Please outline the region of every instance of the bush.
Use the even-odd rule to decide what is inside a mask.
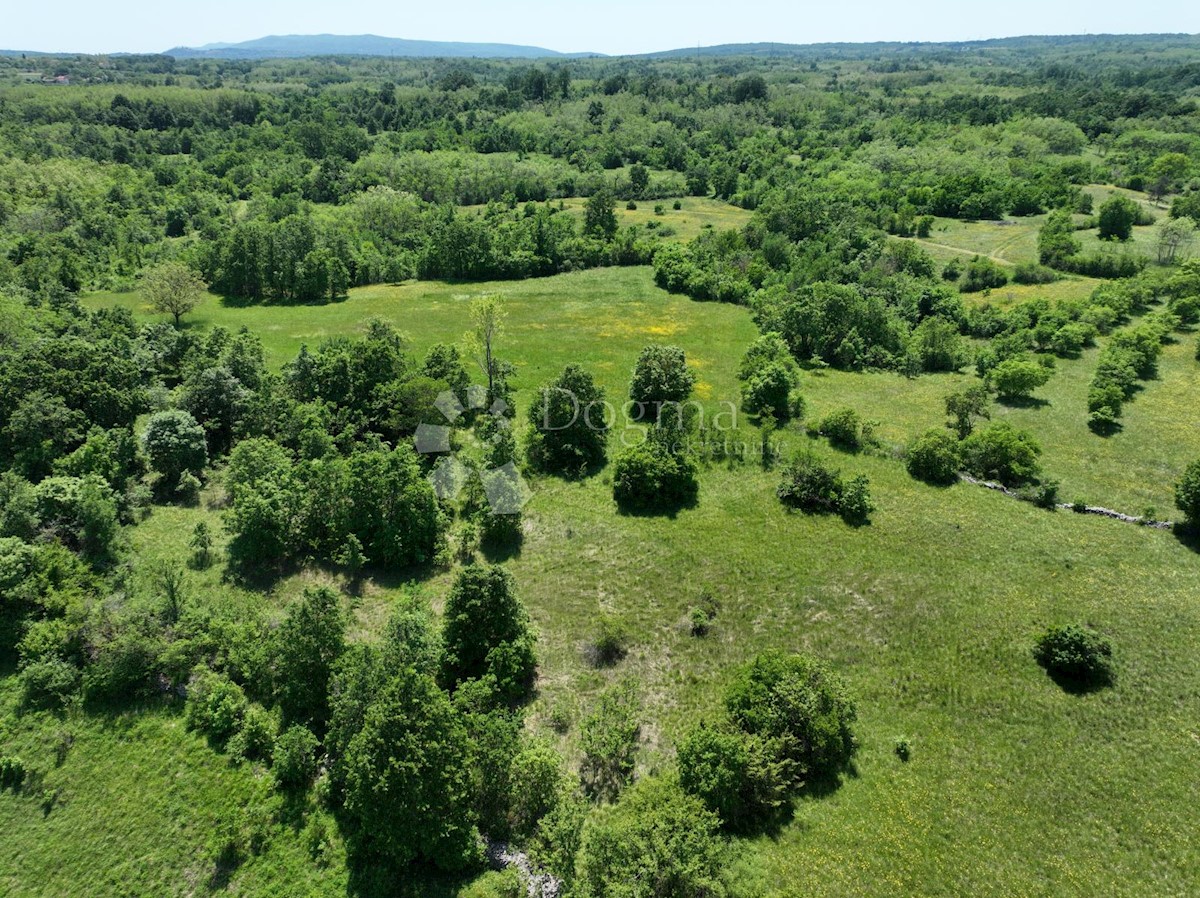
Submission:
[[[161,475],[166,484],[173,489],[185,472],[199,477],[208,460],[204,428],[188,412],[180,410],[169,410],[152,415],[147,424],[143,439],[144,448],[152,469]]]
[[[832,445],[851,451],[856,451],[862,448],[864,441],[864,424],[858,413],[850,408],[841,408],[829,413],[817,425],[818,434],[827,437]]]
[[[1113,196],[1100,206],[1098,217],[1099,236],[1101,240],[1111,240],[1126,241],[1131,237],[1133,227],[1139,220],[1139,206],[1132,200],[1122,196]]]
[[[1053,269],[1036,263],[1024,263],[1017,266],[1012,277],[1014,283],[1029,285],[1038,285],[1051,283],[1059,279],[1060,275]]]
[[[541,820],[556,808],[560,800],[566,780],[563,759],[554,749],[546,745],[534,745],[519,752],[513,757],[510,767],[511,793],[512,798],[509,823],[512,831],[518,838],[528,838],[532,836]]]
[[[661,778],[651,778],[629,792],[617,805],[599,809],[588,817],[583,829],[578,856],[575,894],[583,898],[649,898],[653,896],[725,896],[726,851],[718,833],[719,819],[697,798],[682,791],[677,784]]]
[[[1108,639],[1088,628],[1076,624],[1049,628],[1038,640],[1034,650],[1035,659],[1050,673],[1056,677],[1076,685],[1090,687],[1109,685],[1113,680],[1112,647]]]
[[[737,672],[726,694],[725,704],[731,718],[743,731],[769,739],[781,739],[781,754],[797,765],[797,776],[820,777],[836,774],[849,762],[857,747],[852,727],[856,719],[856,708],[842,680],[821,662],[807,655],[772,652],[761,655]]]
[[[185,706],[185,719],[188,727],[208,736],[223,746],[241,726],[248,704],[242,688],[221,674],[200,665],[193,673],[190,679]]]
[[[74,665],[60,658],[50,657],[27,664],[21,671],[20,676],[22,704],[30,707],[59,708],[67,704],[78,691],[81,677],[80,670]]]
[[[627,681],[608,688],[600,694],[592,710],[581,722],[579,742],[583,755],[580,767],[580,776],[585,790],[592,797],[599,800],[614,800],[620,792],[633,779],[636,754],[640,737],[640,704],[634,682]]]
[[[779,756],[779,745],[736,730],[710,727],[702,723],[690,732],[678,745],[679,783],[685,791],[700,798],[707,808],[718,815],[728,829],[742,831],[767,823],[780,811],[793,782],[792,765],[788,760]]]
[[[14,756],[0,756],[0,789],[11,789],[14,793],[20,789],[24,782],[27,775],[27,769],[21,758]]]
[[[652,419],[656,419],[663,403],[682,403],[690,397],[695,381],[695,375],[687,365],[684,350],[677,346],[661,345],[649,345],[642,350],[636,362],[630,389],[630,399],[652,413]]]
[[[976,255],[968,264],[960,288],[963,293],[977,292],[1002,287],[1008,283],[1008,275],[990,258]]]
[[[785,505],[810,513],[837,513],[850,523],[864,523],[873,509],[869,495],[867,478],[860,475],[847,481],[842,478],[840,471],[824,466],[810,453],[799,453],[784,471],[781,484],[777,489],[777,496]]]
[[[957,478],[960,462],[959,442],[950,434],[942,430],[930,430],[915,440],[908,448],[906,462],[907,471],[915,478],[933,484],[952,484]]]
[[[1038,362],[1019,359],[1009,359],[999,363],[988,375],[990,381],[999,396],[1006,399],[1028,399],[1033,391],[1047,383],[1051,375],[1050,369]]]
[[[277,785],[283,789],[299,789],[306,788],[316,774],[318,741],[315,735],[304,726],[297,724],[285,730],[276,740],[274,752],[273,773]]]
[[[1184,513],[1187,521],[1193,527],[1200,525],[1200,460],[1195,460],[1187,466],[1175,487],[1175,498],[1177,507]]]
[[[233,758],[240,761],[255,761],[270,762],[273,755],[276,726],[272,715],[258,705],[250,705],[244,714],[241,725],[228,744],[228,751]]]
[[[670,444],[671,436],[656,430],[649,433],[645,441],[627,449],[616,458],[613,467],[613,494],[616,501],[622,508],[643,511],[668,511],[694,503],[699,490],[696,463],[686,451]]]
[[[531,428],[527,454],[532,465],[542,470],[567,475],[577,475],[604,464],[608,431],[604,390],[596,385],[591,375],[575,365],[568,365],[558,378],[542,387],[530,408],[529,417]]]
[[[628,650],[629,630],[626,624],[619,618],[606,614],[601,614],[598,620],[596,634],[592,642],[592,647],[596,663],[605,666],[611,665],[624,658]]]
[[[963,467],[972,475],[987,480],[994,480],[1011,487],[1034,482],[1041,476],[1038,457],[1041,453],[1040,447],[1028,432],[1014,428],[1006,422],[996,422],[977,430],[965,439],[961,446]]]

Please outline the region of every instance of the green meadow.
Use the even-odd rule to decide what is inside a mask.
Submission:
[[[967,377],[806,372],[802,386],[811,418],[845,404],[878,421],[879,450],[852,456],[813,444],[846,471],[868,475],[877,509],[867,527],[786,512],[773,495],[779,476],[754,462],[710,464],[702,473],[700,503],[669,518],[620,515],[605,471],[580,483],[536,478],[525,514],[525,543],[509,564],[540,633],[538,688],[528,726],[577,759],[576,724],[592,697],[607,683],[630,675],[639,681],[644,713],[639,770],[663,770],[682,731],[718,709],[729,669],[766,648],[805,649],[844,672],[858,700],[860,753],[839,787],[799,798],[787,825],[744,845],[740,862],[755,894],[783,896],[918,895],[1185,895],[1200,881],[1200,850],[1194,837],[1195,773],[1199,739],[1200,556],[1173,534],[1065,512],[1049,512],[964,483],[940,489],[912,481],[895,455],[910,435],[942,423],[941,399]],[[0,797],[0,891],[13,895],[52,894],[140,894],[343,895],[348,890],[338,842],[310,851],[312,808],[278,809],[265,773],[212,751],[171,711],[156,707],[115,716],[28,714],[14,718],[2,740],[46,774],[39,794]],[[580,272],[535,281],[465,285],[425,283],[355,289],[344,302],[318,307],[231,306],[211,297],[189,320],[190,329],[247,326],[261,335],[275,366],[327,336],[357,332],[373,316],[395,323],[416,350],[461,338],[470,299],[484,292],[502,295],[509,317],[501,353],[517,365],[518,404],[570,361],[594,371],[612,399],[624,397],[637,353],[647,342],[666,341],[685,347],[708,407],[737,396],[736,367],[756,331],[746,310],[669,295],[654,286],[649,268]],[[1188,410],[1200,376],[1189,338],[1166,348],[1159,374],[1127,408],[1124,431],[1105,439],[1087,432],[1085,396],[1097,351],[1060,364],[1036,406],[993,410],[1034,432],[1044,447],[1043,467],[1063,484],[1063,495],[1137,512],[1150,505],[1170,516],[1172,481],[1200,447]],[[1064,692],[1032,661],[1031,643],[1045,625],[1086,620],[1116,644],[1116,688],[1082,696]],[[130,533],[140,577],[157,559],[186,557],[188,534],[201,519],[220,531],[219,481],[196,508],[160,507]],[[258,593],[233,585],[219,565],[189,574],[189,593],[211,603],[264,603],[276,613],[311,582],[336,579],[332,573],[306,569]],[[402,591],[421,590],[439,610],[453,570],[412,583],[372,577],[353,604],[355,640],[375,639]],[[601,613],[626,621],[633,636],[628,656],[612,668],[596,669],[586,658]],[[263,849],[226,870],[212,864],[209,842],[225,825],[260,831]],[[721,605],[710,635],[692,637],[685,618],[705,590]],[[411,895],[453,895],[465,882],[409,883]],[[785,450],[810,442],[795,424],[778,436]],[[129,294],[93,296],[93,305],[140,306]],[[901,735],[914,746],[908,764],[892,752]],[[4,678],[0,702],[16,703],[13,677]],[[744,439],[757,443],[754,428],[741,421]]]

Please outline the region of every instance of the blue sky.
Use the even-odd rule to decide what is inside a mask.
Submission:
[[[557,50],[632,53],[718,43],[763,41],[790,42],[901,40],[962,40],[1029,34],[1200,32],[1200,4],[1194,0],[1011,0],[983,4],[972,0],[823,0],[606,0],[448,0],[418,3],[375,0],[200,0],[186,4],[177,0],[52,0],[48,2],[3,1],[7,8],[0,17],[0,48],[87,52],[157,52],[175,45],[244,40],[279,33],[371,33],[411,39],[485,41],[530,44]]]

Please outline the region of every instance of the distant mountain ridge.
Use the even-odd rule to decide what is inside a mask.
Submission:
[[[483,58],[518,58],[577,57],[601,54],[581,53],[569,54],[541,47],[500,43],[447,42],[392,38],[369,34],[361,35],[318,34],[314,35],[274,35],[238,43],[217,43],[196,47],[176,47],[165,51],[165,55],[181,58],[255,59],[270,58],[295,58],[338,55],[373,56]]]

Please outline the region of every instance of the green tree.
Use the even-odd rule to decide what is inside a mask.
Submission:
[[[1175,498],[1177,507],[1183,512],[1188,523],[1193,526],[1200,525],[1200,460],[1196,460],[1187,466],[1175,487]]]
[[[688,367],[684,350],[678,346],[651,344],[642,350],[635,365],[630,388],[630,399],[642,410],[651,410],[656,418],[662,413],[664,405],[668,403],[683,403],[691,395],[696,379],[693,371]]]
[[[950,425],[960,440],[964,439],[972,433],[978,419],[990,419],[990,394],[984,385],[976,384],[947,396],[945,400],[946,413],[951,419]]]
[[[587,236],[606,241],[611,241],[615,236],[618,228],[618,224],[615,212],[615,201],[611,193],[605,188],[601,188],[591,195],[585,203],[585,211],[583,232]]]
[[[999,421],[974,432],[962,442],[962,462],[965,469],[977,477],[998,481],[1008,486],[1019,486],[1036,481],[1040,475],[1039,457],[1041,449],[1029,433],[1015,428],[1006,421]]]
[[[559,377],[540,389],[529,411],[529,421],[532,426],[528,447],[528,456],[532,464],[543,470],[568,475],[576,475],[604,464],[609,425],[604,390],[596,385],[592,376],[577,365],[568,365]]]
[[[1137,205],[1133,200],[1123,196],[1113,196],[1100,206],[1098,217],[1100,239],[1123,241],[1130,239],[1133,227],[1138,220],[1139,212]]]
[[[639,198],[644,195],[649,185],[650,178],[648,169],[640,163],[636,163],[630,167],[629,174],[631,190],[635,198]]]
[[[580,774],[585,790],[596,800],[613,800],[633,779],[641,727],[638,719],[641,709],[634,681],[624,681],[605,690],[597,699],[593,708],[580,725],[580,746],[583,753]]]
[[[272,682],[275,696],[283,712],[285,722],[306,724],[318,732],[324,732],[329,719],[329,686],[334,666],[345,648],[345,620],[337,593],[326,586],[306,589],[301,600],[291,605],[273,640]]]
[[[780,743],[749,735],[726,726],[710,726],[702,722],[690,731],[678,745],[678,755],[680,786],[687,792],[701,798],[706,807],[717,814],[728,829],[744,831],[770,823],[782,808],[794,779],[791,761],[780,756]]]
[[[515,702],[524,697],[532,684],[536,663],[533,649],[535,638],[530,627],[527,611],[517,595],[513,577],[499,565],[488,566],[470,565],[459,573],[446,600],[443,633],[443,659],[441,679],[446,688],[454,689],[466,680],[492,676],[498,693],[506,700]]]
[[[952,484],[957,478],[960,462],[958,441],[950,434],[942,430],[931,430],[916,439],[908,448],[906,462],[907,469],[913,477],[934,484]]]
[[[506,314],[500,299],[494,295],[485,295],[473,301],[470,308],[471,329],[464,338],[470,352],[487,380],[489,404],[501,396],[497,388],[497,380],[500,374],[500,363],[496,355],[496,345],[505,331]]]
[[[727,850],[719,835],[719,819],[699,799],[684,792],[675,782],[654,776],[630,790],[617,804],[596,810],[584,824],[577,862],[576,889],[581,898],[720,898],[726,895]]]
[[[1042,264],[1055,268],[1064,268],[1069,261],[1080,254],[1082,246],[1074,234],[1074,223],[1069,210],[1061,209],[1050,213],[1039,232],[1038,242],[1039,258]]]
[[[1029,399],[1033,391],[1047,383],[1051,375],[1051,369],[1035,361],[1019,359],[1009,359],[1000,363],[989,372],[988,378],[1000,397],[1009,400],[1024,400]]]
[[[173,487],[186,472],[198,477],[208,460],[205,431],[192,415],[182,410],[170,410],[156,413],[148,420],[143,439],[143,446],[152,469],[161,475],[166,485]]]
[[[1155,227],[1155,244],[1158,263],[1164,265],[1170,265],[1185,257],[1196,240],[1197,227],[1195,221],[1187,216],[1176,218],[1165,218],[1159,221]]]
[[[856,718],[856,707],[843,681],[823,663],[806,654],[763,653],[737,672],[726,694],[726,707],[733,721],[745,732],[763,737],[782,740],[782,755],[796,764],[796,774],[807,777],[822,777],[836,774],[847,764],[858,746],[852,729]]]
[[[475,829],[469,764],[471,748],[465,726],[449,700],[430,677],[411,668],[401,668],[392,674],[363,713],[362,726],[348,742],[340,778],[345,782],[345,814],[350,827],[350,838],[362,854],[382,858],[402,868],[420,859],[448,871],[461,870],[476,860],[478,835]]]
[[[140,289],[150,308],[157,312],[172,314],[176,328],[180,325],[182,316],[194,310],[208,292],[208,285],[193,269],[179,262],[165,262],[143,272]]]

